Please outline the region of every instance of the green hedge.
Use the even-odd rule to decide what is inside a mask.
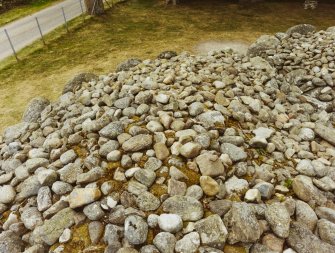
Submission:
[[[28,4],[32,2],[32,0],[0,0],[0,12],[3,12],[13,8],[16,6],[24,4]]]

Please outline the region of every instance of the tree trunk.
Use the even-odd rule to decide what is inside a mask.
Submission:
[[[85,0],[86,10],[87,8],[87,13],[90,15],[102,15],[104,12],[104,7],[103,0]]]
[[[171,1],[173,5],[176,5],[177,4],[177,0],[166,0],[165,2],[167,6]]]

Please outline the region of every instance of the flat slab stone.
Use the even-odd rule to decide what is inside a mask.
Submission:
[[[291,223],[291,224],[289,236],[287,240],[288,245],[292,247],[297,253],[324,253],[335,252],[335,246],[333,246],[327,243],[322,241],[310,231],[307,227],[302,224],[295,222]]]
[[[196,221],[202,218],[203,216],[203,209],[202,205],[199,201],[194,198],[186,196],[181,196],[178,195],[171,197],[164,201],[162,206],[164,212],[172,213],[177,214],[184,220],[182,221]]]
[[[224,223],[228,229],[229,234],[228,235],[228,243],[233,244],[239,242],[247,243],[256,242],[260,238],[261,234],[261,230],[257,219],[254,211],[249,204],[243,203],[238,203],[234,202],[231,208],[228,213],[224,217]]]
[[[230,158],[233,162],[237,162],[245,160],[247,157],[247,153],[241,148],[229,143],[223,143],[221,146],[221,152],[225,154],[228,154]]]
[[[5,231],[0,234],[0,252],[3,253],[19,253],[23,252],[24,248],[24,243],[19,236],[15,233],[9,230],[7,231]]]
[[[199,234],[203,245],[209,246],[217,248],[222,248],[224,245],[226,241],[227,235],[228,237],[228,232],[220,216],[216,214],[210,216],[195,223],[195,228],[196,230]]]
[[[36,243],[45,243],[50,246],[57,242],[59,238],[62,234],[64,230],[64,229],[69,228],[75,224],[75,212],[70,208],[65,208],[53,216],[50,220],[46,220],[43,225],[36,228],[35,229],[32,234],[33,241]]]
[[[97,200],[101,197],[101,193],[99,189],[97,188],[77,188],[73,190],[69,196],[69,204],[72,209],[83,206],[91,203]]]
[[[122,148],[126,151],[134,152],[142,150],[150,147],[152,144],[153,139],[151,135],[141,134],[131,138],[123,143]]]
[[[325,140],[333,145],[335,145],[335,129],[333,128],[328,127],[321,124],[316,124],[316,126],[314,130],[316,133],[318,135]]]

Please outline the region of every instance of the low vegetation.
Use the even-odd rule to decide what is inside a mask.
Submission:
[[[3,1],[0,0],[0,26],[2,26],[6,24],[28,15],[32,14],[52,4],[60,0],[33,0],[25,1],[27,0],[20,1],[6,0],[8,1],[1,0]],[[7,8],[11,8],[8,11]]]
[[[114,70],[117,64],[130,57],[136,57],[144,59],[154,57],[164,50],[174,50],[180,52],[186,50],[192,52],[198,43],[210,40],[238,40],[250,43],[262,34],[271,34],[281,31],[286,31],[288,27],[302,22],[314,24],[319,30],[335,25],[335,16],[329,11],[334,5],[321,3],[316,11],[306,11],[302,9],[301,3],[275,2],[258,3],[250,6],[244,6],[233,2],[219,1],[184,1],[176,7],[172,6],[165,7],[163,1],[145,0],[132,0],[116,6],[101,17],[88,18],[84,23],[79,17],[70,24],[70,33],[66,34],[63,26],[46,37],[48,45],[44,47],[39,41],[19,53],[20,62],[16,63],[13,57],[0,63],[0,129],[18,122],[29,100],[36,96],[44,96],[50,99],[57,99],[65,83],[77,73],[84,71],[91,71],[97,73],[107,73]]]

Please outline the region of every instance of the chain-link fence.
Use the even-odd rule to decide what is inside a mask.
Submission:
[[[40,38],[45,44],[43,36],[63,24],[67,30],[67,22],[85,13],[86,9],[85,8],[84,0],[67,0],[30,16],[21,19],[3,27],[2,32],[0,29],[0,60],[1,60],[13,54],[17,58],[16,52]]]

